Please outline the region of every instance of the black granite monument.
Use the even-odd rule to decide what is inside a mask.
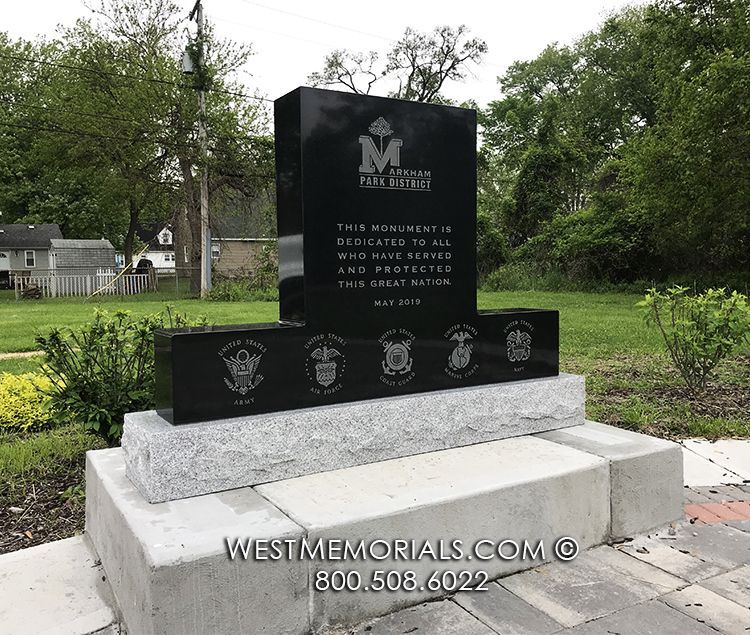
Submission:
[[[517,309],[476,312],[476,118],[473,110],[306,88],[300,88],[275,101],[275,127],[278,206],[280,322],[156,331],[157,410],[175,424],[557,375],[559,330],[557,311]]]

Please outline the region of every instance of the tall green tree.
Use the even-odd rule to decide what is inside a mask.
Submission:
[[[101,0],[91,7],[95,20],[83,20],[64,32],[61,40],[50,45],[15,43],[0,38],[0,51],[15,64],[0,65],[0,90],[12,107],[6,113],[14,133],[0,133],[0,180],[9,186],[0,192],[0,202],[14,220],[59,222],[66,237],[107,237],[132,259],[135,228],[141,221],[172,220],[182,235],[195,285],[199,282],[200,257],[199,172],[207,165],[211,193],[227,188],[251,198],[271,201],[273,144],[267,132],[267,118],[261,99],[248,99],[230,77],[250,56],[249,48],[218,40],[209,25],[201,41],[186,42],[184,33],[187,16],[170,0]],[[190,78],[183,75],[179,60],[185,44],[203,60],[199,74]],[[198,138],[198,88],[206,91],[206,127],[208,131],[208,153],[204,152]]]

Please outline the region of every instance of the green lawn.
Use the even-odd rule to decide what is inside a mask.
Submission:
[[[743,346],[734,357],[720,367],[707,392],[698,396],[691,394],[665,354],[660,332],[645,325],[635,305],[642,297],[633,295],[531,292],[479,293],[478,309],[536,308],[557,309],[560,313],[560,370],[586,376],[586,414],[589,419],[665,438],[705,437],[750,437],[750,345]],[[34,531],[32,537],[11,523],[5,530],[15,537],[7,549],[11,550],[66,537],[82,532],[84,521],[84,451],[102,447],[102,441],[84,432],[81,425],[70,424],[58,429],[39,432],[11,432],[0,428],[0,507],[20,507],[33,509],[35,527],[45,526],[44,532]],[[16,302],[11,294],[0,292],[0,353],[35,350],[34,333],[54,327],[75,328],[92,319],[95,306],[112,312],[123,308],[139,316],[163,311],[167,300],[176,310],[194,319],[203,314],[214,324],[268,323],[278,319],[278,304],[257,302],[222,303],[143,294],[122,303],[118,297],[83,304],[81,299],[51,299]],[[0,372],[19,374],[35,371],[43,357],[0,359]]]
[[[661,343],[656,331],[645,326],[634,306],[641,296],[611,294],[601,295],[578,293],[514,292],[478,292],[478,309],[495,309],[516,307],[556,309],[560,312],[560,336],[561,356],[609,357],[613,355],[633,352],[652,353],[661,351]],[[144,315],[162,311],[167,304],[192,318],[205,314],[213,324],[234,324],[277,321],[278,317],[278,303],[242,302],[238,303],[206,302],[195,299],[148,301],[145,294],[122,302],[117,298],[107,298],[106,302],[90,301],[85,305],[80,298],[64,298],[16,302],[8,292],[0,292],[0,352],[35,351],[34,336],[37,331],[45,332],[54,326],[75,328],[91,319],[95,306],[112,312],[121,309],[131,310],[134,315]]]
[[[532,292],[478,292],[478,308],[483,310],[519,307],[557,309],[560,313],[560,351],[561,371],[587,375],[587,408],[589,417],[613,424],[662,436],[686,436],[692,434],[750,436],[750,409],[743,405],[750,392],[750,345],[741,346],[732,360],[719,368],[713,392],[698,398],[685,392],[684,382],[672,367],[658,329],[647,327],[635,305],[642,297],[634,295]],[[145,301],[143,295],[123,303],[116,298],[107,302],[82,304],[80,299],[61,299],[17,302],[11,297],[0,297],[0,353],[35,350],[34,336],[37,331],[44,332],[53,326],[76,328],[92,318],[96,305],[107,310],[128,309],[138,316],[165,310],[165,301]],[[213,324],[238,324],[277,321],[278,303],[250,302],[223,303],[181,299],[169,301],[175,310],[194,318],[205,314]],[[41,357],[0,360],[0,370],[16,374],[35,371]]]
[[[113,313],[120,309],[128,310],[137,316],[157,313],[164,310],[168,303],[177,311],[186,314],[192,319],[205,314],[211,324],[235,324],[278,321],[278,304],[259,302],[236,303],[226,302],[207,302],[194,299],[188,300],[152,301],[135,300],[98,302],[90,301],[83,305],[80,299],[45,299],[33,301],[25,300],[17,302],[13,299],[0,298],[0,353],[30,351],[37,350],[34,340],[36,332],[46,333],[51,327],[76,328],[92,319],[95,306]]]
[[[634,305],[644,298],[638,295],[535,292],[478,292],[478,308],[483,310],[515,307],[559,310],[560,316],[560,358],[583,356],[591,358],[606,358],[621,354],[642,353],[659,353],[664,349],[661,337],[657,330],[648,328]]]

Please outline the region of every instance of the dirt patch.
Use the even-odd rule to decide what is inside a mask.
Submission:
[[[587,375],[587,416],[591,419],[656,436],[672,439],[691,437],[721,438],[722,437],[750,437],[750,356],[739,356],[727,361],[719,368],[704,392],[699,394],[691,392],[666,356],[621,357],[605,360],[577,360],[577,366]]]
[[[28,352],[4,353],[0,353],[0,359],[6,359],[20,357],[29,357],[41,355],[44,355],[44,351],[32,351]]]
[[[31,475],[25,478],[9,481],[4,478],[0,484],[0,554],[78,535],[83,532],[85,519],[83,460],[75,463],[60,466],[54,473]]]
[[[640,391],[630,388],[614,388],[607,391],[604,396],[614,399],[634,395],[640,395],[657,400],[667,400],[684,404],[693,414],[703,417],[744,420],[750,423],[750,387],[734,384],[719,384],[709,383],[705,392],[695,395],[685,386],[674,386],[656,387],[647,391]]]

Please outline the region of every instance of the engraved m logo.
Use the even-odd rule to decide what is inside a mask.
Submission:
[[[370,136],[360,135],[359,142],[362,147],[362,162],[359,168],[360,173],[375,173],[376,170],[381,173],[388,163],[393,167],[400,167],[400,148],[404,142],[400,139],[393,139],[389,142],[385,152],[379,151]]]

